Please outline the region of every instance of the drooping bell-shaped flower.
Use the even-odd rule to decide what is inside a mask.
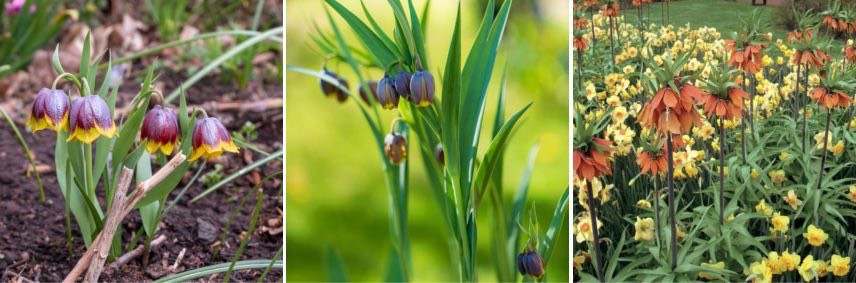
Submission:
[[[194,161],[202,157],[209,159],[218,157],[225,152],[239,153],[238,147],[234,143],[229,132],[218,119],[212,117],[199,119],[196,123],[193,133],[192,140],[192,152],[189,161]]]
[[[69,113],[69,104],[67,94],[62,90],[51,90],[43,87],[37,94],[31,110],[30,117],[27,122],[27,126],[31,128],[33,132],[45,129],[50,129],[58,132],[62,129],[67,129]]]
[[[68,141],[77,140],[87,144],[91,143],[101,136],[109,138],[113,137],[117,135],[115,124],[112,118],[112,113],[103,98],[97,95],[89,95],[74,100],[71,107],[69,117],[69,136]]]
[[[339,102],[343,102],[347,100],[348,96],[347,92],[346,92],[335,85],[325,80],[319,78],[319,83],[323,93],[326,96],[334,96]],[[346,80],[335,73],[324,68],[322,70],[322,74],[331,77],[337,81],[339,85],[346,89],[349,87],[348,83]]]
[[[408,71],[402,71],[397,74],[394,79],[394,87],[397,93],[403,98],[410,101],[411,89],[410,85],[412,76]]]
[[[376,98],[379,104],[385,109],[392,109],[397,108],[399,100],[399,95],[394,87],[394,82],[392,78],[386,73],[383,78],[378,81],[377,89]]]
[[[389,133],[384,140],[384,152],[389,161],[393,164],[396,165],[403,163],[407,156],[407,146],[406,139],[402,135],[395,133]]]
[[[434,98],[435,85],[433,76],[425,70],[419,69],[413,75],[410,81],[411,101],[417,106],[422,107],[432,105]]]
[[[144,119],[141,129],[140,138],[146,141],[146,149],[149,153],[153,153],[160,151],[167,156],[171,155],[175,147],[179,144],[180,134],[180,129],[178,123],[177,117],[173,109],[163,107],[160,105],[156,105],[149,110]]]
[[[518,271],[523,275],[529,275],[537,279],[544,275],[544,270],[543,261],[540,255],[535,251],[531,249],[531,246],[528,246],[524,252],[518,254],[517,259]]]

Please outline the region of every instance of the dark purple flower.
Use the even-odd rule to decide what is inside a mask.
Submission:
[[[175,147],[179,144],[180,134],[180,130],[175,112],[170,108],[166,108],[156,104],[152,109],[149,110],[144,119],[141,129],[140,138],[147,141],[146,146],[146,150],[152,154],[159,150],[166,155],[171,155]]]
[[[68,98],[63,90],[51,90],[43,87],[38,93],[35,98],[27,124],[34,132],[48,128],[58,132],[62,129],[67,129],[69,114],[69,105]]]

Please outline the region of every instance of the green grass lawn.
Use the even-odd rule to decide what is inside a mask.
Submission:
[[[689,24],[692,28],[698,28],[706,26],[716,28],[723,38],[730,38],[732,32],[738,31],[741,27],[740,17],[749,17],[755,8],[760,9],[765,20],[771,23],[773,39],[786,39],[787,30],[777,24],[774,18],[777,7],[771,6],[752,6],[751,4],[732,1],[718,0],[682,0],[673,2],[668,6],[669,16],[669,23],[677,27]],[[660,24],[664,23],[666,5],[661,2],[650,5],[643,10],[643,16],[647,23],[655,23]],[[840,56],[844,44],[843,40],[833,40],[832,55]],[[622,11],[628,22],[636,23],[638,19],[635,9]],[[779,49],[773,48],[769,52],[774,55],[780,54]]]

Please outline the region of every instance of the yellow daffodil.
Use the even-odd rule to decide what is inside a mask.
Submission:
[[[822,230],[813,225],[810,225],[807,230],[808,231],[802,235],[807,240],[809,244],[815,247],[819,247],[828,239],[828,235]]]

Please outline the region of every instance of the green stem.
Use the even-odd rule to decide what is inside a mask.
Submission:
[[[260,276],[257,282],[258,283],[262,283],[272,268],[274,264],[282,255],[284,245],[281,245],[270,262],[270,263],[263,272]]]
[[[87,191],[89,195],[92,199],[90,201],[93,203],[97,204],[97,199],[95,195],[96,186],[95,181],[93,174],[93,157],[92,146],[88,144],[81,144],[84,148],[85,160],[85,172]],[[112,197],[111,195],[107,197]]]
[[[250,221],[250,225],[247,232],[243,238],[239,247],[229,268],[226,272],[224,276],[224,282],[227,283],[229,282],[231,274],[238,260],[241,256],[248,243],[254,232],[262,205],[263,195],[263,188],[257,188],[256,205],[253,211]]]
[[[21,146],[24,152],[27,157],[32,169],[33,170],[39,192],[39,200],[44,203],[46,199],[42,181],[41,180],[39,171],[37,170],[35,161],[29,148],[25,140],[15,124],[4,108],[0,107],[0,112],[16,136],[16,138]]]

